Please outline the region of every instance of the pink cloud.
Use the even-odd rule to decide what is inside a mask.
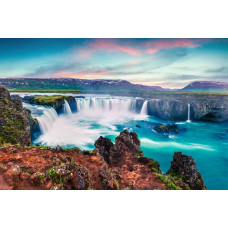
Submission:
[[[165,49],[182,48],[186,47],[189,48],[193,48],[201,46],[201,43],[206,42],[208,42],[208,39],[166,39],[162,39],[160,40],[150,41],[145,44],[146,49],[146,53],[151,54],[158,52],[160,50]]]
[[[119,41],[115,39],[96,39],[89,42],[86,44],[88,45],[83,48],[79,49],[77,49],[77,58],[87,58],[91,56],[92,54],[100,51],[105,52],[109,52],[114,53],[112,52],[126,53],[130,55],[138,56],[144,53],[153,54],[163,49],[184,48],[193,48],[198,47],[202,45],[202,43],[205,43],[209,41],[209,39],[181,39],[177,38],[179,39],[162,39],[154,40],[152,39],[148,41],[144,42],[143,42],[139,40],[133,47],[129,41],[127,45],[125,45],[117,43]]]
[[[96,50],[111,52],[122,52],[127,53],[131,55],[139,55],[142,53],[137,48],[129,47],[131,46],[120,45],[116,43],[109,40],[103,39],[101,40],[97,40],[93,43],[90,44],[90,46]]]
[[[90,57],[93,53],[100,51],[109,52],[121,52],[126,53],[132,55],[141,55],[141,51],[138,49],[130,46],[117,44],[114,40],[106,39],[97,39],[97,40],[90,42],[87,45],[87,47],[77,50],[77,58],[86,58]]]
[[[153,48],[149,48],[145,51],[147,52],[145,53],[152,54],[158,51],[158,50]]]

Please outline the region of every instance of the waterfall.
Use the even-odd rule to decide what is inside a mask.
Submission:
[[[65,99],[64,101],[64,113],[69,114],[67,115],[72,115],[72,112],[69,104]]]
[[[127,98],[123,99],[119,98],[75,98],[77,109],[78,112],[86,110],[101,111],[115,111],[136,112],[136,100],[134,99]]]
[[[40,129],[42,133],[46,133],[51,127],[55,121],[57,119],[58,115],[54,108],[49,108],[45,110],[41,116],[36,118],[38,121]]]
[[[188,117],[187,122],[191,122],[190,117],[190,104],[188,104]]]
[[[142,106],[140,114],[143,115],[148,115],[148,113],[147,109],[148,109],[147,105],[148,101],[144,101],[143,105]]]

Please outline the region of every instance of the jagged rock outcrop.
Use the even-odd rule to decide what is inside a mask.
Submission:
[[[12,97],[11,99],[9,92],[5,88],[1,87],[0,88],[0,144],[8,143],[15,144],[19,144],[23,147],[31,144],[31,126],[35,125],[35,122],[31,115],[29,110],[23,108],[21,100],[16,97]]]
[[[167,174],[178,179],[182,179],[190,188],[190,189],[197,190],[206,189],[201,175],[198,171],[196,167],[196,164],[194,160],[191,156],[188,156],[180,152],[175,152],[173,157],[173,161],[171,163],[171,167]]]
[[[137,134],[134,132],[129,132],[126,130],[120,133],[120,134],[115,140],[115,144],[112,143],[110,139],[102,137],[102,135],[94,144],[98,152],[104,159],[108,164],[113,164],[118,165],[122,163],[124,161],[125,163],[126,156],[130,154],[131,156],[135,157],[143,155],[143,154],[140,148],[140,141],[138,138]]]
[[[101,135],[97,141],[96,141],[94,145],[98,151],[100,155],[104,158],[105,162],[108,162],[106,163],[110,164],[110,160],[111,152],[112,151],[114,150],[113,146],[114,146],[110,139],[102,137]]]

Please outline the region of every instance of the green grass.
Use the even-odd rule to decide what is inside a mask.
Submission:
[[[184,182],[185,182],[186,177],[185,179],[185,177],[181,175],[176,173],[173,169],[171,169],[166,173],[167,175],[168,176],[175,180],[180,180]]]
[[[189,99],[199,100],[197,99],[220,98],[227,99],[228,101],[228,92],[210,92],[206,91],[204,92],[182,91],[157,91],[135,90],[69,90],[59,89],[57,88],[52,90],[46,89],[47,90],[42,90],[34,88],[35,89],[11,89],[8,91],[13,92],[26,92],[53,93],[60,93],[65,94],[63,93],[81,94],[81,95],[89,93],[104,94],[118,95],[121,96],[138,97],[150,99],[150,98],[157,99],[168,99],[166,100],[173,99]]]
[[[113,184],[113,187],[117,190],[119,190],[119,184],[117,180],[115,180]]]
[[[46,172],[49,177],[53,180],[55,181],[57,177],[56,171],[56,167],[53,167],[51,168]]]
[[[38,175],[40,179],[44,179],[44,175],[42,173],[38,173]]]
[[[170,180],[169,179],[167,176],[160,174],[156,174],[157,177],[168,186],[170,190],[181,190],[181,188],[177,186]]]
[[[34,100],[36,103],[47,104],[45,105],[50,105],[59,101],[63,99],[65,99],[69,96],[57,95],[53,95],[49,96],[45,95],[46,96],[38,96],[34,98]]]
[[[149,166],[152,172],[153,171],[157,173],[160,173],[160,166],[158,162],[156,161],[151,161],[149,165]]]
[[[138,148],[136,157],[139,158],[143,155],[143,152],[139,149]]]

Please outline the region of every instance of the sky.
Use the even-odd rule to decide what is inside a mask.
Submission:
[[[190,83],[194,81],[223,81],[228,82],[228,39],[122,39],[31,39],[0,39],[0,78],[12,77],[37,78],[68,78],[91,79],[120,79],[130,81],[131,83],[155,86],[160,86],[164,88],[182,88]]]

